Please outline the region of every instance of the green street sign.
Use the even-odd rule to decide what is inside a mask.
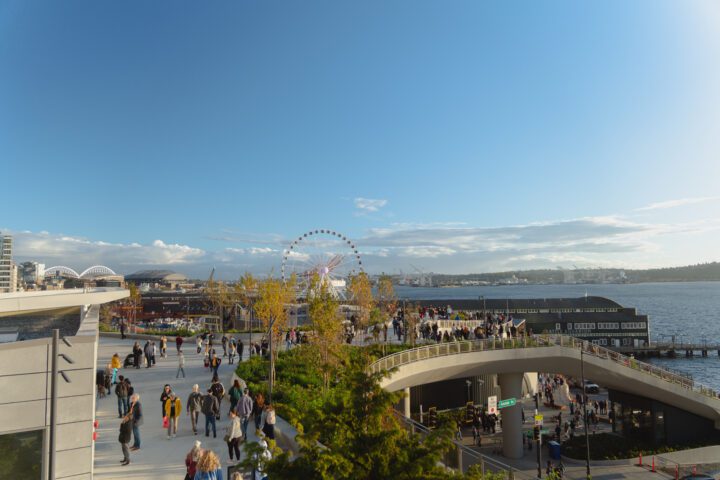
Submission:
[[[510,407],[515,406],[517,402],[515,398],[508,398],[510,399],[506,399],[498,401],[498,408],[501,409],[506,407]]]

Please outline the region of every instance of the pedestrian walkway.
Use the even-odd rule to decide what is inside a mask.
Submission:
[[[203,366],[203,356],[196,353],[195,345],[187,345],[184,349],[186,378],[175,379],[177,368],[177,357],[174,341],[168,344],[168,358],[156,357],[157,364],[151,368],[122,368],[119,374],[129,377],[135,390],[139,394],[145,419],[140,429],[141,449],[131,453],[131,463],[127,466],[121,466],[122,454],[118,438],[120,421],[118,417],[117,400],[113,390],[108,396],[97,401],[96,417],[99,422],[98,438],[95,444],[95,479],[116,479],[123,478],[165,480],[175,480],[185,478],[185,456],[196,440],[201,440],[203,448],[212,449],[221,460],[225,474],[228,466],[228,450],[223,438],[228,420],[229,400],[224,399],[221,406],[222,414],[217,424],[217,438],[205,437],[204,428],[200,428],[197,436],[193,435],[189,416],[184,411],[187,399],[195,382],[200,386],[201,392],[205,392],[211,383],[211,372]],[[167,430],[162,428],[162,414],[160,397],[164,384],[170,384],[182,401],[183,411],[176,439],[167,440]],[[134,340],[101,338],[98,350],[98,368],[105,366],[116,351],[123,358],[131,351]],[[233,370],[225,357],[219,371],[220,378],[227,392],[232,385],[230,381]],[[248,430],[250,441],[256,440],[252,423]],[[200,426],[204,427],[204,416],[200,414]],[[215,349],[222,355],[222,346]]]

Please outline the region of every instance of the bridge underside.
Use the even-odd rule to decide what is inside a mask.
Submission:
[[[581,355],[578,349],[559,346],[533,348],[478,351],[426,358],[400,365],[392,375],[383,379],[380,384],[388,390],[395,391],[419,385],[451,379],[498,373],[500,384],[510,391],[520,393],[523,372],[548,372],[559,373],[579,378],[581,374]],[[654,399],[662,403],[693,414],[711,421],[715,428],[720,428],[720,401],[691,390],[682,386],[594,355],[584,354],[582,360],[584,364],[585,377],[613,390],[641,397]],[[511,458],[519,458],[522,454],[522,446],[519,442],[520,418],[520,405],[503,410],[503,432],[507,428],[508,434],[504,436],[504,454]],[[503,396],[509,396],[503,389]]]

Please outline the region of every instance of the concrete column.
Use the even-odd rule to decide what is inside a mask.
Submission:
[[[410,392],[410,388],[405,388],[404,391],[405,395],[404,400],[404,414],[406,418],[411,418],[411,409]]]
[[[517,459],[523,457],[522,424],[521,404],[518,402],[515,406],[502,409],[503,455],[508,458]],[[507,373],[505,374],[499,374],[498,377],[501,393],[499,400],[512,398],[521,399],[522,389],[523,373]]]

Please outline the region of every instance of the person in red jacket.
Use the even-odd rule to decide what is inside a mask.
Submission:
[[[177,352],[180,352],[183,342],[183,338],[179,335],[178,335],[175,340],[176,344],[176,348]]]

